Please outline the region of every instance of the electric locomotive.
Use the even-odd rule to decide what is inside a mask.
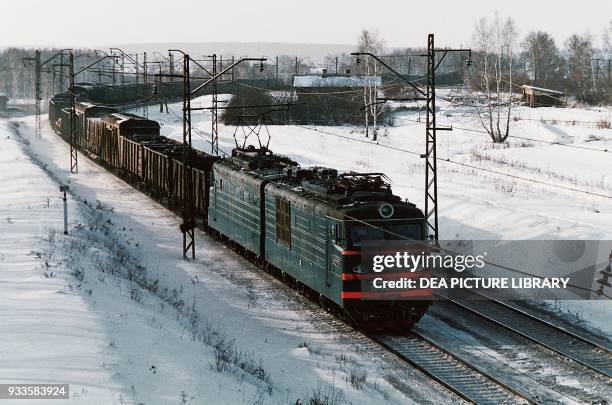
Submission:
[[[361,268],[361,250],[365,241],[397,240],[424,240],[426,228],[424,215],[415,205],[404,201],[393,194],[389,184],[381,173],[353,173],[339,174],[335,169],[319,167],[303,168],[289,158],[273,154],[267,148],[235,148],[232,157],[213,163],[208,218],[209,227],[243,247],[262,262],[278,269],[285,278],[290,278],[299,288],[317,294],[322,306],[335,308],[341,317],[345,317],[361,327],[372,329],[405,329],[417,322],[431,303],[431,290],[417,288],[402,292],[400,297],[393,291],[365,291],[363,282],[372,279],[373,274]]]

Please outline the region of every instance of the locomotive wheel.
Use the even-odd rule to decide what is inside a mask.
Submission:
[[[351,326],[355,326],[355,323],[350,315],[343,309],[339,309],[337,315],[338,318],[344,323]]]
[[[328,299],[324,294],[319,294],[319,303],[320,305],[325,311],[330,312],[330,309]]]
[[[296,283],[297,289],[300,294],[305,295],[306,289],[305,291],[305,286],[302,282],[298,281]]]

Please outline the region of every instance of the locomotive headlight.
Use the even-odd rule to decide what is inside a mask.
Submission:
[[[391,218],[394,214],[394,207],[390,204],[386,203],[379,206],[378,209],[380,216],[386,219]]]

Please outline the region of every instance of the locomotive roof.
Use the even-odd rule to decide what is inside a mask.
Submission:
[[[336,169],[321,167],[301,168],[298,163],[284,156],[274,154],[266,148],[257,149],[253,148],[244,149],[238,148],[232,152],[232,158],[224,158],[221,162],[231,171],[268,181],[280,189],[286,196],[293,195],[326,203],[330,206],[353,208],[359,205],[384,202],[404,204],[413,208],[415,204],[403,203],[398,196],[393,195],[388,179],[383,173],[361,173],[351,172],[340,174]]]

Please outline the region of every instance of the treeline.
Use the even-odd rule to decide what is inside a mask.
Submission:
[[[532,85],[560,90],[566,94],[586,103],[594,104],[603,102],[608,103],[612,102],[612,60],[612,56],[609,41],[604,38],[602,49],[595,48],[593,37],[587,34],[574,34],[567,39],[561,48],[547,32],[538,31],[528,33],[520,45],[519,66],[524,76],[523,81]]]
[[[0,92],[6,94],[13,103],[33,103],[35,88],[35,62],[29,58],[35,58],[35,50],[19,48],[8,48],[0,51]],[[46,99],[57,93],[66,90],[69,84],[68,54],[64,55],[63,64],[60,56],[49,61],[50,57],[58,53],[61,49],[40,49],[41,55],[41,63],[48,62],[41,67],[41,98]],[[109,83],[112,79],[109,73],[112,68],[112,61],[108,60],[99,64],[95,70],[85,71],[77,77],[77,82],[97,82],[101,81]],[[75,67],[84,66],[104,56],[94,50],[84,49],[78,49],[74,51]]]
[[[514,27],[514,22],[510,18],[503,20],[497,17],[492,21],[483,18],[477,25],[474,32],[473,55],[473,68],[466,70],[466,77],[471,87],[481,91],[492,90],[500,85],[506,91],[518,92],[521,85],[525,84],[557,90],[581,102],[592,104],[612,104],[612,45],[610,39],[612,35],[612,21],[601,37],[601,46],[597,47],[595,37],[589,34],[573,34],[560,45],[549,33],[541,31],[533,31],[520,38]]]

